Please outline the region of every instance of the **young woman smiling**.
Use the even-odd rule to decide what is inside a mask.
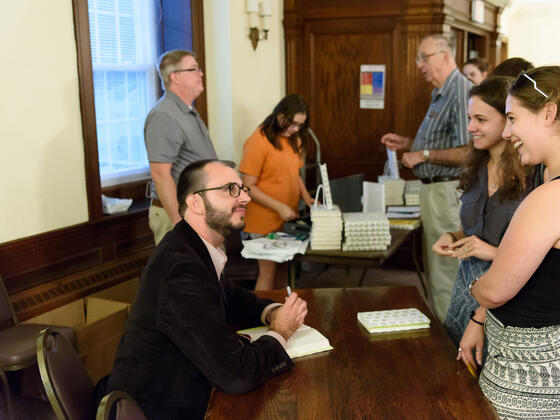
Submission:
[[[485,274],[471,282],[470,289],[473,296],[487,310],[485,327],[488,340],[488,357],[481,374],[479,383],[483,392],[503,418],[560,419],[560,225],[560,123],[559,119],[560,93],[560,67],[550,66],[533,69],[520,75],[510,90],[506,103],[507,121],[504,135],[518,151],[524,164],[545,164],[549,175],[545,183],[530,193],[517,209],[495,255],[491,267]]]
[[[474,367],[483,361],[484,334],[483,327],[485,316],[484,311],[470,295],[468,289],[470,283],[474,278],[479,277],[488,269],[494,257],[498,245],[508,225],[515,210],[527,192],[527,182],[529,171],[524,168],[512,144],[501,137],[506,123],[505,112],[505,104],[508,91],[513,79],[505,77],[496,77],[487,79],[470,90],[468,108],[469,121],[468,130],[472,135],[472,140],[469,144],[469,158],[460,180],[459,188],[463,190],[461,211],[460,209],[461,231],[443,233],[432,249],[438,255],[462,260],[452,292],[451,303],[444,324],[448,332],[459,348],[457,358]]]

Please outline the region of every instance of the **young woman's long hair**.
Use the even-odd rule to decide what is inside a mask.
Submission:
[[[301,95],[297,94],[290,94],[283,98],[275,107],[272,113],[266,117],[261,126],[261,131],[272,145],[278,150],[282,149],[281,143],[278,138],[280,134],[284,131],[292,124],[294,116],[299,113],[305,114],[307,118],[298,131],[288,138],[289,143],[294,152],[300,154],[307,150],[309,143],[309,114],[307,104]]]
[[[500,200],[502,201],[506,199],[515,200],[521,197],[526,188],[529,178],[532,174],[532,168],[524,167],[521,162],[520,157],[510,141],[507,141],[498,166],[498,173],[501,174],[501,184],[497,193]],[[479,85],[472,88],[469,93],[469,97],[477,97],[498,111],[505,119],[505,104],[508,92],[514,79],[510,77],[500,76],[495,76],[487,79]],[[467,163],[461,175],[459,189],[464,191],[469,189],[477,180],[477,173],[480,167],[487,164],[490,156],[488,150],[481,150],[475,149],[471,140],[468,145],[468,154]]]

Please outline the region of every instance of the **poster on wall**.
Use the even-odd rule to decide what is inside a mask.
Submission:
[[[360,109],[384,109],[385,87],[385,65],[364,65],[366,64],[360,66]]]

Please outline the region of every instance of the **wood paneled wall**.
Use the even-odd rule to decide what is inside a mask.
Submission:
[[[470,23],[470,0],[284,0],[284,22],[286,41],[286,75],[287,93],[302,93],[310,105],[310,124],[320,141],[323,161],[327,163],[330,178],[364,172],[367,180],[376,180],[383,170],[386,154],[379,140],[384,133],[393,132],[413,137],[425,113],[433,87],[424,81],[417,69],[415,59],[419,43],[424,36],[434,33],[442,33],[458,38],[457,61],[460,66],[466,59],[466,42],[468,33],[483,36],[482,46],[492,66],[497,56],[497,24],[501,9],[489,3],[486,6],[486,20],[484,24]],[[360,64],[386,64],[385,109],[359,109]]]

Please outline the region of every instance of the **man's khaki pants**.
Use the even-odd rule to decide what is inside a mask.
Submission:
[[[149,225],[154,234],[154,240],[157,247],[158,243],[162,240],[166,233],[173,229],[174,225],[173,225],[164,208],[151,204],[149,210]]]
[[[423,257],[425,274],[427,281],[429,302],[436,316],[443,322],[445,318],[450,302],[452,289],[458,270],[460,260],[448,257],[436,256],[432,250],[432,246],[444,232],[454,232],[460,229],[459,209],[460,205],[460,194],[457,190],[458,181],[449,181],[426,184],[422,184],[420,188],[420,200],[421,218],[423,233]]]

